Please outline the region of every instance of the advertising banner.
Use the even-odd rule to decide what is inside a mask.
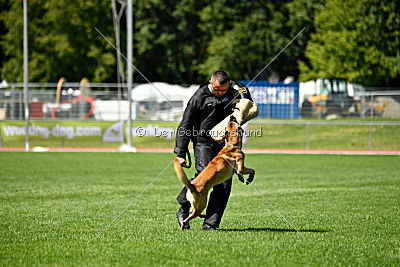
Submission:
[[[103,142],[121,142],[124,138],[124,122],[87,122],[65,121],[30,121],[29,126],[29,134],[30,140],[38,142],[43,141],[43,143],[49,142],[57,140],[73,141],[80,142],[78,141]],[[0,128],[2,145],[6,146],[11,144],[24,143],[25,137],[25,122],[21,121],[4,121],[0,123]]]
[[[289,119],[295,119],[299,118],[300,114],[299,103],[299,83],[295,82],[287,84],[281,83],[274,84],[263,81],[253,81],[249,87],[250,92],[253,99],[257,104],[259,109],[259,113],[258,118],[266,118]],[[246,84],[251,82],[248,81],[243,81]]]

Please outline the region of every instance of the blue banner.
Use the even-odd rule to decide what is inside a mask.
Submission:
[[[299,82],[294,82],[289,84],[279,83],[274,84],[263,81],[253,81],[248,88],[254,101],[258,106],[259,110],[259,114],[258,118],[266,118],[289,119],[295,119],[299,118],[300,113],[298,104],[299,100]],[[250,81],[240,81],[245,84],[251,83]]]

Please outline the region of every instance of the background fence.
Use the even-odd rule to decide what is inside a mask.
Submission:
[[[368,118],[380,117],[389,118],[400,118],[400,91],[387,91],[383,90],[358,92],[352,97],[339,94],[311,96],[307,98],[299,97],[299,83],[283,84],[271,84],[260,81],[254,81],[249,88],[254,101],[258,104],[260,112],[259,118],[286,119],[311,118],[335,118],[339,117]],[[86,120],[115,121],[128,118],[128,107],[126,87],[124,84],[112,84],[96,83],[84,85],[80,83],[63,83],[61,88],[57,90],[58,83],[30,83],[29,104],[31,119],[48,120]],[[141,85],[135,84],[132,96],[132,119],[173,121],[179,120],[183,113],[187,101],[194,91],[193,87],[181,90],[168,96],[169,101],[160,96],[156,97],[138,95],[135,89]],[[9,84],[7,88],[0,89],[0,120],[24,120],[23,84]],[[153,91],[153,95],[161,95],[158,91]],[[161,93],[164,88],[159,85]],[[175,107],[174,109],[169,102],[170,100]],[[185,91],[185,95],[178,95]],[[301,104],[300,99],[304,99]]]
[[[270,143],[277,127],[269,129],[262,138],[253,139],[248,143],[263,148],[319,148],[318,143],[323,143],[326,136],[333,135],[328,131],[337,131],[337,126],[343,126],[340,130],[345,135],[352,132],[361,136],[359,140],[354,139],[348,149],[399,149],[400,131],[400,123],[394,119],[400,118],[400,91],[359,91],[351,98],[337,97],[333,99],[328,97],[314,96],[307,98],[301,95],[299,83],[285,84],[271,84],[255,81],[249,87],[254,101],[258,104],[260,112],[258,119],[251,121],[250,126],[269,125],[280,125],[288,130],[281,129],[274,143]],[[56,83],[29,83],[30,93],[29,97],[31,140],[32,144],[37,146],[114,147],[126,141],[126,121],[128,117],[128,106],[126,86],[117,84],[99,84],[65,83],[61,87]],[[149,131],[155,127],[163,127],[170,134],[176,127],[183,113],[187,101],[196,89],[196,87],[183,87],[171,89],[172,85],[156,84],[160,90],[167,90],[168,101],[156,91],[146,95],[147,89],[140,89],[142,85],[135,84],[133,89],[132,116],[134,127],[145,127]],[[24,108],[22,84],[11,84],[6,88],[0,90],[0,146],[24,146]],[[134,135],[136,146],[151,147],[173,147],[173,137],[165,140],[154,135],[139,139]],[[343,149],[348,148],[342,145],[350,136],[343,138],[337,137],[324,147]],[[340,117],[353,118],[350,120],[333,121],[327,119]],[[300,98],[306,100],[300,104]],[[155,98],[158,93],[161,97]],[[320,137],[314,137],[317,133]]]
[[[254,101],[258,104],[260,112],[259,118],[287,119],[308,118],[330,118],[345,117],[372,118],[376,117],[393,118],[400,118],[400,91],[388,91],[383,90],[358,92],[352,97],[338,94],[310,96],[304,99],[304,95],[299,96],[299,83],[283,84],[271,84],[260,81],[254,81],[249,88]],[[80,83],[64,83],[61,88],[57,91],[57,83],[30,83],[29,106],[31,119],[50,120],[80,120],[84,119],[112,121],[127,119],[128,109],[126,86],[122,84],[112,84],[96,83],[84,86]],[[183,112],[185,105],[191,94],[188,94],[176,101],[171,96],[175,109],[166,100],[139,97],[139,101],[135,100],[138,96],[133,94],[132,110],[133,110],[132,118],[146,120],[163,120],[170,121],[179,120]],[[0,90],[0,120],[24,120],[23,84],[10,84],[8,87]],[[158,91],[153,94],[160,94]]]

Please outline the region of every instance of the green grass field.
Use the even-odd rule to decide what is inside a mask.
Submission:
[[[251,187],[241,184],[235,175],[231,197],[218,232],[205,232],[201,231],[202,219],[198,218],[191,222],[192,229],[184,232],[179,231],[175,216],[178,205],[174,199],[182,187],[170,165],[154,182],[97,240],[95,236],[171,162],[172,154],[70,153],[20,153],[2,152],[0,156],[1,175],[0,194],[1,203],[0,262],[1,266],[16,265],[60,265],[64,266],[89,265],[164,265],[259,266],[282,265],[362,265],[395,266],[400,264],[400,156],[286,155],[246,155],[246,166],[257,169],[254,185],[279,211],[303,233],[305,240],[291,228]]]

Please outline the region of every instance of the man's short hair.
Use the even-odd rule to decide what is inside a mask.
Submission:
[[[227,72],[223,70],[219,70],[215,72],[214,73],[211,78],[216,82],[217,82],[222,85],[228,83],[226,82],[230,82],[230,78],[228,72]]]

